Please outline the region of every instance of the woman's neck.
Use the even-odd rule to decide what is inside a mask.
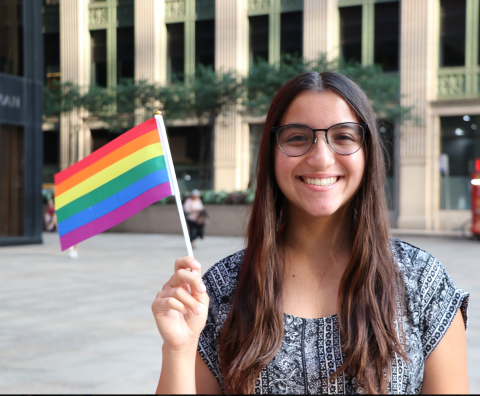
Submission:
[[[283,238],[284,242],[284,271],[283,298],[284,312],[297,316],[309,318],[315,318],[328,316],[337,312],[337,299],[341,279],[349,262],[352,244],[351,239],[351,210],[347,209],[342,210],[327,218],[313,218],[293,210],[288,211],[289,215],[285,225]]]
[[[311,216],[306,213],[295,208],[289,208],[286,223],[284,229],[284,240],[286,250],[291,254],[303,256],[311,261],[316,262],[317,267],[331,264],[331,259],[338,256],[349,257],[352,244],[352,211],[350,207],[346,206],[329,217],[317,218]]]

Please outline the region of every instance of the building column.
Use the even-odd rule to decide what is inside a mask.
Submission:
[[[88,21],[88,2],[81,0],[60,1],[60,59],[61,81],[63,83],[70,81],[78,85],[84,89],[87,89],[89,83],[88,62],[89,56],[84,56],[90,52]],[[84,130],[83,121],[84,111],[80,110],[61,115],[60,124],[60,167],[62,170],[90,153],[90,138],[89,133],[80,133]],[[83,148],[79,154],[79,147]]]
[[[304,0],[303,25],[303,56],[307,59],[311,60],[318,59],[320,54],[325,54],[328,59],[333,59],[339,56],[339,16],[337,0]]]
[[[249,131],[248,124],[242,122],[241,117],[238,113],[236,108],[232,108],[226,113],[218,116],[215,123],[214,142],[214,189],[230,191],[243,189],[247,188],[249,179]],[[217,0],[215,6],[215,30],[216,34],[215,47],[215,68],[217,72],[236,71],[242,74],[248,70],[248,31],[247,2],[243,0]]]
[[[401,105],[413,107],[413,113],[421,119],[419,123],[407,122],[401,127],[400,150],[400,203],[398,223],[399,228],[412,229],[432,229],[435,215],[438,211],[434,194],[435,186],[435,176],[437,169],[437,160],[433,130],[430,102],[436,99],[436,87],[438,63],[438,32],[439,4],[438,0],[401,0],[401,65],[400,69],[401,87]]]
[[[163,0],[135,0],[134,6],[135,52],[135,80],[141,80],[145,79],[152,83],[166,84],[166,46],[165,5]]]

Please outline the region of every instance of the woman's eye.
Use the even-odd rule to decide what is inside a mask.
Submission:
[[[335,136],[334,140],[337,141],[356,141],[356,140],[353,136],[344,134],[345,135],[341,135]]]
[[[293,135],[288,137],[287,142],[299,142],[308,141],[308,138],[306,136],[302,135]]]

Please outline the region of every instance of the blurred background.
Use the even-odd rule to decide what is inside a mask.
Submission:
[[[97,0],[41,1],[0,0],[0,167],[1,171],[0,244],[40,242],[43,221],[41,191],[50,192],[54,174],[84,157],[163,108],[181,191],[188,192],[195,188],[217,192],[254,191],[256,154],[266,111],[275,92],[292,76],[304,70],[338,70],[355,79],[373,100],[387,147],[387,189],[392,228],[434,230],[458,229],[471,215],[471,174],[480,155],[480,103],[479,0]]]
[[[304,71],[340,71],[356,81],[372,100],[385,146],[387,177],[386,189],[393,235],[426,249],[441,261],[458,286],[471,292],[469,328],[467,335],[471,392],[480,392],[480,291],[477,277],[480,249],[479,241],[459,239],[460,231],[471,237],[472,223],[480,231],[480,0],[0,0],[0,246],[16,245],[0,248],[0,393],[145,393],[154,391],[161,365],[161,342],[150,309],[152,299],[171,274],[172,262],[186,251],[176,210],[170,197],[148,207],[107,232],[81,243],[79,259],[72,261],[60,249],[57,235],[43,232],[47,227],[43,216],[53,210],[46,203],[53,193],[53,176],[163,109],[180,190],[184,196],[197,187],[210,217],[205,240],[199,241],[194,254],[205,270],[217,260],[244,247],[243,232],[255,194],[257,154],[266,113],[276,91],[293,76]]]

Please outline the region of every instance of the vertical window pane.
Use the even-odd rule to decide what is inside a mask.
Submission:
[[[269,19],[268,15],[261,15],[259,16],[253,16],[249,17],[249,54],[250,64],[254,63],[261,59],[268,62],[268,52],[269,38],[268,34],[269,30]]]
[[[374,49],[374,63],[382,65],[383,71],[397,71],[399,68],[399,2],[390,2],[388,3],[383,3],[375,4]]]
[[[202,127],[169,127],[169,139],[170,147],[179,185],[180,191],[190,191],[195,188],[204,189],[212,188],[212,162],[213,156],[211,151],[212,139],[212,131],[210,126]]]
[[[0,0],[0,73],[16,75],[23,75],[23,22],[22,24],[23,13],[22,0]]]
[[[449,192],[445,191],[445,181],[442,177],[441,196],[441,208],[445,210],[446,204],[445,196],[449,193],[451,208],[463,210],[471,208],[470,177],[469,163],[473,160],[480,157],[480,116],[475,116],[469,115],[461,117],[441,117],[441,152],[447,154],[449,158],[450,178]]]
[[[7,125],[1,125],[0,128],[0,237],[21,236],[25,233],[23,225],[24,221],[24,136],[22,127]]]
[[[117,82],[119,82],[123,79],[134,79],[134,27],[125,27],[123,28],[117,28]]]
[[[465,35],[466,13],[466,0],[441,0],[440,43],[440,66],[463,66],[465,63]]]
[[[60,172],[60,134],[58,130],[54,131],[43,131],[43,183],[54,183],[54,174]]]
[[[215,39],[215,25],[214,20],[208,20],[204,21],[196,21],[195,26],[195,47],[196,65],[200,64],[214,68]]]
[[[60,40],[59,33],[44,33],[43,37],[44,41],[44,61],[45,79],[45,83],[49,88],[53,87],[55,81],[60,81]]]
[[[303,12],[292,12],[290,13],[281,13],[281,26],[280,49],[281,55],[282,57],[287,55],[294,56],[302,56],[303,52]]]
[[[175,23],[173,24],[167,24],[167,77],[169,81],[176,78],[183,80],[185,55],[184,54],[184,23]]]
[[[91,84],[100,86],[105,87],[107,86],[107,75],[106,52],[106,30],[96,30],[90,32],[91,36]]]
[[[354,61],[361,62],[362,54],[362,6],[355,6],[351,7],[344,7],[340,8],[340,41],[342,56],[346,61]]]

